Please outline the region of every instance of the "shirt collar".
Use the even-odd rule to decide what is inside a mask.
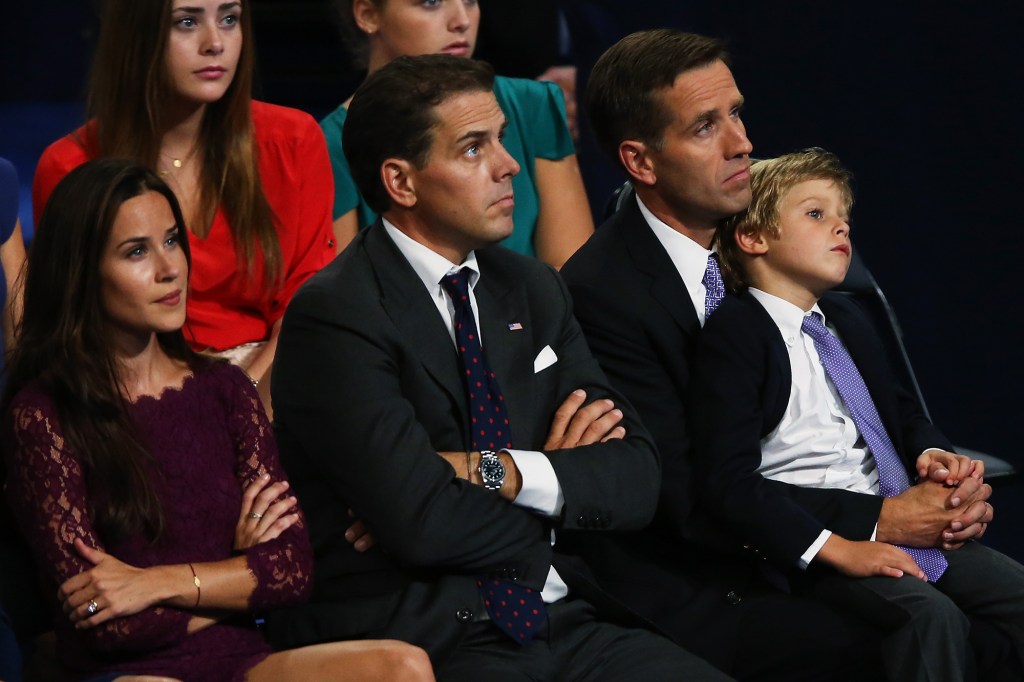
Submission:
[[[473,290],[480,277],[480,269],[474,252],[470,252],[464,262],[460,265],[454,264],[433,250],[408,236],[385,218],[382,218],[383,226],[402,254],[410,264],[429,292],[433,295],[441,289],[440,282],[445,275],[463,269],[469,269],[469,288]]]
[[[707,260],[710,254],[714,252],[705,248],[690,238],[677,231],[653,214],[640,198],[636,196],[637,203],[642,214],[658,240],[666,250],[688,290],[692,290],[701,285],[707,266]]]
[[[765,309],[779,328],[785,339],[797,338],[801,331],[804,318],[812,313],[818,313],[824,319],[824,315],[816,302],[809,311],[805,312],[799,307],[786,300],[750,286],[749,292]]]

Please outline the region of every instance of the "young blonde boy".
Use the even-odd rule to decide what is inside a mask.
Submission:
[[[736,296],[728,296],[704,328],[697,348],[691,395],[691,422],[705,502],[742,542],[756,548],[785,572],[794,587],[855,608],[867,619],[887,628],[882,657],[892,680],[961,680],[973,670],[968,616],[989,622],[1014,652],[1011,667],[1024,660],[1024,568],[1012,560],[956,535],[957,520],[990,513],[981,463],[953,453],[951,443],[932,425],[886,365],[884,350],[868,319],[852,302],[827,292],[844,280],[852,256],[849,217],[853,201],[849,175],[833,155],[816,148],[757,163],[751,168],[752,202],[750,208],[724,224],[717,233],[724,274]],[[875,526],[834,520],[830,528],[818,519],[829,516],[795,503],[785,490],[791,486],[847,491],[878,507]]]

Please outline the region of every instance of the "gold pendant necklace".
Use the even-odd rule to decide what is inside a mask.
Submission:
[[[188,152],[187,154],[181,157],[173,156],[169,154],[161,153],[162,158],[170,161],[170,167],[166,167],[158,173],[162,176],[166,176],[173,170],[178,170],[191,160],[196,151],[196,146],[193,146]]]

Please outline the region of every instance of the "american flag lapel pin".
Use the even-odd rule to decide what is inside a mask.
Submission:
[[[510,331],[519,331],[523,329],[523,325],[518,322],[511,322],[507,324]]]

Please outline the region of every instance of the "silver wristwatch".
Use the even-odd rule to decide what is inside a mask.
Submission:
[[[480,453],[480,459],[478,469],[484,487],[489,490],[497,490],[502,487],[506,474],[505,468],[495,451],[483,450]]]

